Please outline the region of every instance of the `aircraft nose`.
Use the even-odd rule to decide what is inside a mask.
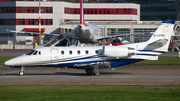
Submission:
[[[79,25],[79,29],[83,28],[81,27],[83,26]]]
[[[12,60],[5,61],[5,63],[4,64],[9,66],[16,65],[16,61],[14,59]]]

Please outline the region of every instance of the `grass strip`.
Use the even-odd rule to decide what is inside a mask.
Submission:
[[[180,86],[132,86],[128,86],[108,85],[58,85],[1,85],[0,88],[0,101],[22,101],[20,100],[27,101],[77,101],[108,101],[106,100],[113,101],[180,101]]]
[[[132,64],[133,65],[180,65],[180,58],[178,57],[171,57],[159,56],[158,60],[145,60]]]
[[[4,65],[4,62],[15,57],[16,56],[0,56],[0,65]]]

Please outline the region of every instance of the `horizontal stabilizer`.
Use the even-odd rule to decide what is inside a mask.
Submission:
[[[140,55],[137,55],[130,57],[134,59],[138,59],[151,60],[158,60],[158,56],[150,56]]]

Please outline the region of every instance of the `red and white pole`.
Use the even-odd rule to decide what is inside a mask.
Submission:
[[[41,32],[41,7],[40,0],[39,1],[39,33],[42,33]],[[41,34],[39,34],[39,45],[41,45],[41,36],[42,38]]]

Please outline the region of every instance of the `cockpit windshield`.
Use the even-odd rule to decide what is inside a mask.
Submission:
[[[30,51],[25,54],[27,55],[36,55],[38,51],[34,50],[30,50]]]

